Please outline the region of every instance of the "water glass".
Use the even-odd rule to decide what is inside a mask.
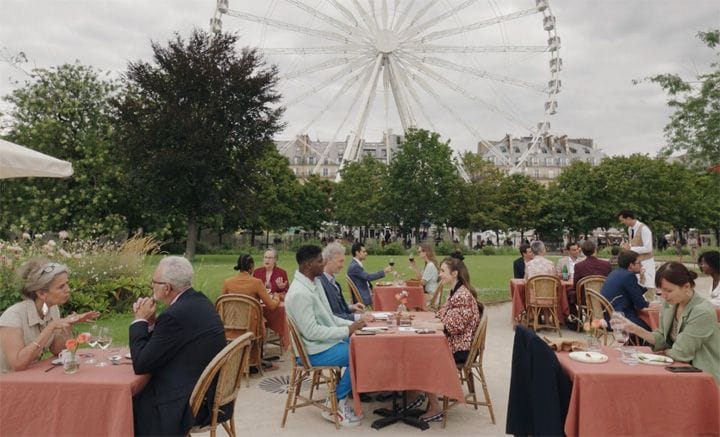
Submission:
[[[395,326],[395,318],[394,314],[390,313],[387,316],[387,326],[390,328],[394,326]]]
[[[638,364],[639,362],[636,356],[637,352],[636,348],[631,346],[626,346],[621,348],[622,357],[621,360],[625,364],[633,366]]]
[[[93,324],[90,328],[88,333],[90,336],[87,343],[92,349],[96,349],[97,345],[97,340],[100,328],[97,324]],[[95,364],[98,362],[95,358],[95,353],[94,351],[90,353],[91,357],[84,362],[87,364]]]

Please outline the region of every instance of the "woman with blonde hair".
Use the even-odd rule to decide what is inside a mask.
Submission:
[[[436,289],[438,285],[438,264],[432,246],[426,243],[422,243],[418,245],[418,254],[425,262],[425,266],[422,272],[416,264],[414,258],[410,257],[410,267],[416,272],[416,277],[420,279],[426,294],[432,294]]]
[[[32,258],[23,264],[17,272],[23,283],[21,291],[25,299],[7,308],[0,317],[0,373],[24,370],[40,359],[45,349],[57,356],[64,347],[65,342],[72,334],[71,329],[74,324],[94,319],[100,314],[96,310],[82,314],[72,314],[64,318],[60,316],[59,306],[67,302],[70,297],[70,289],[68,283],[68,266],[42,258]]]

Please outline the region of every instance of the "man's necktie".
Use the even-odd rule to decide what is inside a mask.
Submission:
[[[631,239],[634,239],[634,228],[631,228]]]

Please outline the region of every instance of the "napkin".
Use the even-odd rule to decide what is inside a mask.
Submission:
[[[587,349],[587,342],[580,340],[575,340],[565,339],[554,337],[550,338],[543,336],[543,340],[547,343],[549,347],[555,351],[567,352],[572,351],[583,351]]]
[[[439,332],[443,332],[444,330],[444,326],[442,322],[434,321],[422,321],[416,320],[413,324],[414,327],[424,329],[431,329],[435,330]]]

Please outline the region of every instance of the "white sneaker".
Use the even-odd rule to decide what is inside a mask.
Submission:
[[[344,405],[344,410],[345,416],[349,418],[349,420],[354,421],[358,423],[364,419],[364,415],[362,413],[358,416],[355,412],[354,405],[350,397],[346,397],[343,401]],[[337,408],[340,409],[340,404]]]
[[[352,404],[348,401],[348,397],[339,401],[338,402],[338,420],[341,426],[346,427],[354,427],[360,425],[362,419],[354,415]],[[332,414],[329,410],[331,409],[331,402],[329,398],[325,402],[325,406],[327,410],[323,409],[321,413],[322,417],[331,422],[335,422]]]

